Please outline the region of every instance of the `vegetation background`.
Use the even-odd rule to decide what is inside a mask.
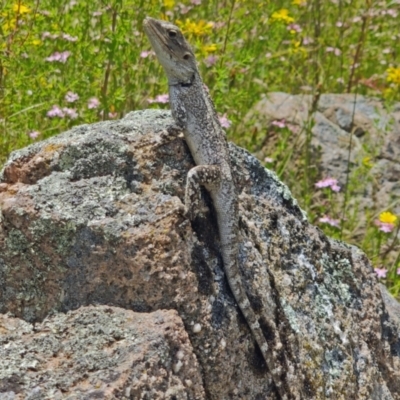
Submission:
[[[255,131],[250,122],[243,122],[245,114],[268,92],[309,93],[316,97],[323,93],[356,93],[382,98],[388,107],[400,100],[400,0],[284,0],[278,1],[256,0],[146,0],[72,0],[68,1],[50,0],[0,0],[0,166],[11,151],[64,131],[74,125],[121,117],[129,111],[151,107],[168,107],[167,86],[165,77],[142,30],[144,16],[167,19],[179,25],[195,49],[202,75],[210,91],[230,139],[254,152],[258,149],[266,133]],[[331,236],[342,239],[362,247],[372,261],[377,275],[395,295],[400,296],[400,270],[399,219],[393,212],[393,204],[369,211],[361,231],[355,228],[352,208],[344,209],[343,200],[335,200],[338,184],[334,178],[309,174],[307,148],[303,149],[300,167],[291,171],[286,168],[286,155],[290,149],[290,131],[283,126],[282,135],[264,159],[265,165],[274,170],[287,183],[312,222],[317,224]],[[352,172],[366,174],[374,159],[372,154]],[[340,183],[347,198],[355,193],[351,179]],[[332,212],[332,200],[335,204],[337,219],[325,220],[320,216]]]

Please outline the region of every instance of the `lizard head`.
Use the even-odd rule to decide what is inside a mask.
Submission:
[[[198,71],[194,54],[190,46],[185,39],[178,27],[169,22],[146,17],[143,23],[144,30],[150,41],[153,49],[159,61],[163,67],[167,76],[170,85],[183,84],[190,84],[193,80],[194,74]]]

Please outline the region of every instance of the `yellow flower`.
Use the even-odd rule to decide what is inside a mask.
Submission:
[[[374,164],[371,161],[371,157],[367,156],[362,159],[362,163],[365,167],[369,167],[369,168],[373,167]]]
[[[384,211],[386,212],[382,212],[379,216],[379,221],[383,223],[394,224],[397,220],[397,216],[388,211]]]
[[[16,27],[16,20],[12,18],[13,19],[11,19],[7,21],[2,25],[2,29],[4,33],[7,33],[15,29]]]
[[[202,46],[201,50],[205,53],[209,53],[214,52],[217,50],[217,45],[215,44],[208,44],[210,45],[206,45]]]
[[[390,87],[385,89],[384,89],[382,94],[385,99],[389,99],[393,98],[394,95],[395,97],[395,92],[392,87],[391,89]]]
[[[175,0],[163,0],[163,3],[166,8],[173,8],[175,4]]]
[[[293,5],[304,6],[306,4],[306,0],[293,0],[292,3]]]
[[[275,21],[281,21],[286,23],[289,24],[294,22],[294,18],[289,16],[289,10],[285,9],[282,9],[278,11],[273,13],[271,17],[272,20]]]
[[[183,22],[177,19],[176,23],[181,29],[183,32],[188,34],[198,36],[210,34],[212,30],[213,25],[212,23],[201,20],[198,23],[190,21],[190,19],[187,19]]]
[[[27,7],[22,4],[14,4],[13,7],[13,11],[19,13],[19,14],[23,14],[31,12],[31,10]]]
[[[400,67],[397,68],[393,67],[389,67],[386,72],[387,72],[387,80],[388,82],[392,82],[398,85],[400,85]]]
[[[42,43],[41,40],[37,39],[33,39],[31,42],[32,45],[37,46],[38,46]]]
[[[302,46],[301,45],[301,41],[297,41],[293,40],[292,42],[293,46],[294,47],[289,49],[289,53],[293,54],[300,53],[304,55],[308,53],[307,52],[306,49]]]
[[[40,86],[44,88],[52,88],[53,86],[52,84],[48,82],[49,81],[44,78],[45,77],[40,77],[39,80]]]

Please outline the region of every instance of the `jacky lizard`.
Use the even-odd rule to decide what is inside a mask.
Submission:
[[[185,212],[192,220],[200,200],[200,185],[204,186],[210,193],[217,217],[221,249],[225,273],[232,292],[246,320],[259,347],[279,392],[285,398],[282,387],[281,370],[275,367],[271,351],[261,328],[258,317],[252,308],[241,280],[238,262],[239,235],[238,218],[238,197],[232,175],[227,140],[218,118],[212,101],[201,79],[193,51],[178,27],[168,22],[147,17],[143,24],[145,32],[159,61],[163,67],[167,76],[169,85],[169,98],[173,117],[176,123],[183,131],[186,142],[197,166],[188,172],[185,196]]]

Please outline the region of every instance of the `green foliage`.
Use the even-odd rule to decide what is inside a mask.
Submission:
[[[228,132],[232,140],[265,158],[262,150],[265,133],[254,126],[255,120],[245,120],[244,116],[265,93],[272,91],[299,93],[307,92],[317,98],[320,93],[350,92],[381,97],[389,102],[400,101],[400,56],[399,47],[400,5],[398,1],[380,0],[286,0],[278,1],[254,0],[250,1],[184,0],[180,3],[170,0],[119,0],[86,2],[78,0],[63,2],[52,0],[2,0],[0,10],[0,163],[6,159],[10,151],[61,132],[74,125],[119,117],[132,110],[161,106],[147,101],[167,92],[166,79],[153,55],[149,54],[150,46],[143,33],[142,22],[146,15],[168,19],[180,25],[195,47],[202,75],[221,114],[226,114],[233,123]],[[399,225],[398,219],[393,222],[394,232],[383,232],[374,224],[383,210],[371,210],[366,219],[367,223],[360,226],[357,214],[357,194],[363,181],[369,178],[368,162],[360,160],[349,179],[346,193],[340,196],[328,188],[316,192],[315,183],[319,177],[310,152],[312,119],[305,131],[306,143],[293,142],[290,129],[283,128],[268,155],[274,159],[273,167],[290,187],[314,223],[326,212],[339,221],[339,227],[322,224],[328,234],[362,246],[377,268],[388,269],[387,282],[397,296],[400,292],[400,253],[396,231]],[[373,149],[366,149],[365,154],[373,160],[375,155]]]

